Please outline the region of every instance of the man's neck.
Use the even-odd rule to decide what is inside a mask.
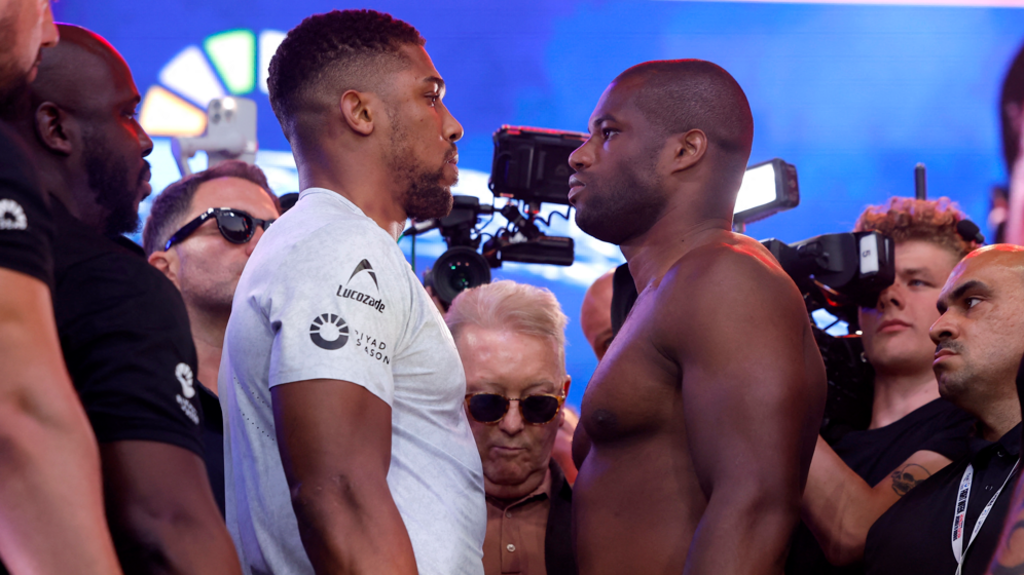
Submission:
[[[487,497],[494,506],[505,509],[523,499],[542,490],[550,490],[550,470],[548,466],[542,470],[538,469],[533,473],[521,484],[513,486],[492,484],[485,479],[485,489]]]
[[[930,368],[923,372],[908,374],[889,374],[881,372],[876,373],[874,381],[874,396],[870,429],[876,429],[892,424],[917,409],[940,397],[937,382],[933,372]]]
[[[360,208],[365,215],[373,220],[397,241],[406,226],[407,215],[396,197],[388,170],[372,169],[378,162],[366,161],[360,168],[337,165],[324,166],[313,163],[300,161],[298,166],[300,189],[317,188],[327,189],[344,197]]]
[[[670,210],[643,235],[620,246],[621,250],[627,261],[638,292],[641,292],[652,284],[657,283],[680,258],[708,240],[725,232],[731,232],[731,222],[726,219],[715,219],[709,218],[695,222],[689,220],[674,213],[685,214],[685,210]]]
[[[1019,399],[1015,395],[1001,400],[988,402],[974,414],[978,419],[978,429],[985,440],[993,442],[997,441],[1022,421]]]
[[[212,317],[208,314],[195,310],[187,305],[192,335],[198,358],[198,370],[197,379],[215,394],[218,394],[218,375],[224,339],[228,317]]]

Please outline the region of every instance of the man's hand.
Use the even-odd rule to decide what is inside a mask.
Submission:
[[[236,551],[215,502],[204,463],[198,455],[181,447],[158,442],[133,440],[105,443],[100,446],[102,460],[107,512],[118,553],[125,568],[129,573],[230,575],[241,573]]]
[[[864,480],[845,464],[822,438],[819,436],[803,497],[802,511],[803,519],[817,539],[830,563],[834,565],[847,565],[862,559],[867,535],[870,528],[885,511],[919,483],[950,463],[949,459],[938,453],[925,450],[916,452],[874,487],[869,486]]]
[[[364,387],[348,382],[333,380],[308,380],[274,386],[271,391],[277,438],[303,545],[318,575],[381,573],[408,575],[417,572],[411,541],[388,487],[387,478],[391,457],[391,407]]]

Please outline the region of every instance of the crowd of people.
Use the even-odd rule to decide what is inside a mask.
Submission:
[[[413,26],[373,10],[334,11],[309,17],[288,33],[269,66],[270,102],[294,153],[302,192],[284,210],[259,167],[230,160],[173,183],[156,197],[137,246],[122,235],[139,227],[138,205],[149,193],[151,141],[135,117],[140,98],[128,64],[103,37],[75,25],[54,23],[48,0],[0,0],[0,99],[0,469],[0,570],[16,574],[503,574],[792,573],[1024,573],[1024,486],[1018,487],[1024,347],[1024,248],[1009,244],[985,246],[963,233],[964,214],[949,201],[896,198],[863,211],[855,230],[882,232],[895,241],[896,279],[858,316],[872,397],[869,424],[837,434],[820,435],[827,391],[826,372],[800,290],[760,243],[732,231],[733,205],[750,153],[754,125],[745,93],[727,71],[707,61],[642,62],[614,78],[588,121],[589,139],[570,156],[569,198],[583,232],[620,246],[628,264],[598,279],[585,296],[580,323],[599,361],[578,415],[564,404],[572,381],[565,369],[565,314],[549,290],[504,280],[466,290],[441,311],[410,268],[396,242],[408,220],[442,217],[451,209],[462,127],[444,104],[445,84]]]

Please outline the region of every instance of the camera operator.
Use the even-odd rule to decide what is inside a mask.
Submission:
[[[894,238],[896,281],[881,293],[874,308],[860,308],[858,315],[866,359],[874,369],[874,394],[869,429],[849,432],[831,447],[819,436],[802,502],[803,523],[796,532],[787,565],[787,574],[857,572],[862,570],[857,564],[845,570],[829,565],[850,565],[861,558],[868,529],[884,511],[919,483],[966,452],[966,439],[972,420],[970,416],[940,397],[932,365],[934,346],[927,331],[938,316],[935,306],[943,283],[958,261],[977,245],[957,234],[957,223],[966,217],[945,198],[933,201],[893,197],[885,205],[867,208],[858,219],[855,231],[878,231]]]
[[[556,298],[547,290],[506,280],[475,287],[457,295],[445,317],[462,359],[467,381],[466,410],[483,464],[487,509],[487,526],[483,559],[485,575],[507,573],[560,575],[577,573],[572,552],[570,534],[572,489],[551,454],[565,416],[562,406],[569,389],[570,377],[566,374],[564,352],[566,319]]]
[[[223,515],[224,508],[223,420],[217,394],[217,383],[224,338],[235,289],[244,267],[267,226],[279,216],[278,199],[271,193],[265,176],[259,167],[237,160],[230,160],[171,184],[154,201],[143,232],[143,242],[149,263],[162,272],[182,293],[198,358],[195,382],[203,408],[205,461],[215,498]]]
[[[864,558],[867,573],[951,573],[973,575],[984,573],[996,548],[1003,520],[1007,516],[1019,461],[1021,438],[1021,411],[1015,381],[1024,348],[1024,248],[1003,244],[977,249],[962,260],[945,283],[938,304],[941,315],[930,330],[934,348],[934,368],[941,396],[979,419],[967,453],[937,473],[900,500],[875,522],[868,534]]]

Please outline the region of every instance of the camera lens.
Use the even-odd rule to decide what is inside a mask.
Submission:
[[[450,249],[442,254],[435,263],[431,272],[433,286],[437,297],[447,304],[451,302],[458,294],[467,289],[488,283],[491,281],[490,266],[484,257],[469,247],[459,246]]]

